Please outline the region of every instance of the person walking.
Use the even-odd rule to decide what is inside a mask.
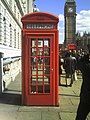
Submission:
[[[78,65],[79,68],[82,74],[83,82],[82,83],[80,95],[80,102],[78,106],[77,113],[75,120],[86,120],[87,116],[90,111],[90,62],[89,57],[90,59],[90,53],[86,55],[83,55],[85,56],[81,58],[78,62],[79,62]]]

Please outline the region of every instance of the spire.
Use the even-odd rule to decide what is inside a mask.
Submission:
[[[66,2],[75,2],[75,0],[66,0]]]

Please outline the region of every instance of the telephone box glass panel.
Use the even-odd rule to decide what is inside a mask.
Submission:
[[[31,72],[30,83],[30,87],[28,88],[30,88],[29,92],[30,90],[30,94],[45,93],[50,93],[50,39],[48,38],[31,38],[30,41],[31,41],[30,54],[31,57],[30,58],[31,71],[29,72]]]

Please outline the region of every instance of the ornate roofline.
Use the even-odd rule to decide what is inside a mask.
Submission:
[[[75,2],[75,0],[66,0],[66,2]]]

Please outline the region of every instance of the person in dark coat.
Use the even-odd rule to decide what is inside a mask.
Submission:
[[[78,66],[82,74],[83,82],[82,83],[80,95],[80,101],[77,111],[76,119],[74,120],[86,120],[86,118],[88,114],[90,111],[90,62],[89,58],[90,54],[85,55],[83,58],[80,59],[78,65],[80,66]]]
[[[60,76],[61,78],[62,70],[61,66],[63,63],[61,61],[61,57],[59,55],[59,85],[61,85]]]
[[[66,83],[66,87],[67,85],[67,77],[68,79],[70,75],[71,78],[71,81],[70,86],[72,86],[73,82],[75,79],[74,73],[75,73],[76,60],[72,57],[70,53],[67,53],[65,57],[63,67],[65,69],[66,77],[65,76]]]

